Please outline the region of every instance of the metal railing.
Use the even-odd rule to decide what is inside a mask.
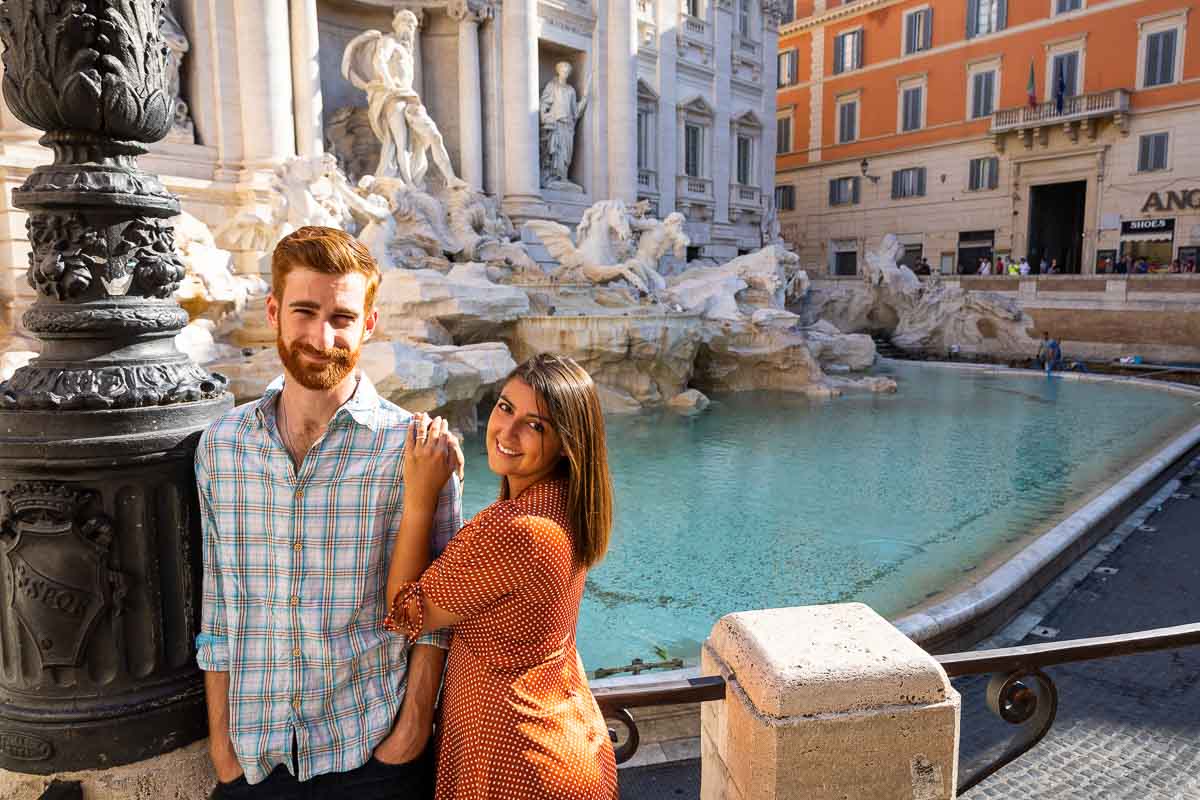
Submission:
[[[1052,727],[1058,707],[1058,689],[1043,667],[1200,645],[1200,622],[1118,635],[932,656],[941,664],[949,678],[991,674],[985,695],[989,709],[1003,721],[1020,729],[999,755],[960,779],[957,793],[962,794],[1034,747]],[[727,689],[726,680],[718,675],[693,678],[673,679],[631,687],[602,687],[592,691],[606,719],[619,723],[627,732],[622,742],[611,727],[618,764],[632,759],[641,742],[632,708],[725,700]]]
[[[1023,106],[999,110],[993,113],[991,131],[999,132],[1081,120],[1129,111],[1129,91],[1124,89],[1113,89],[1101,92],[1065,97],[1060,112],[1055,101],[1051,100],[1031,106]]]

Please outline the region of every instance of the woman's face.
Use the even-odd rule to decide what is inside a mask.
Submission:
[[[545,406],[533,388],[520,378],[513,378],[504,387],[488,421],[486,439],[489,468],[494,472],[509,479],[510,490],[514,496],[553,471],[563,453],[561,439],[546,416]]]

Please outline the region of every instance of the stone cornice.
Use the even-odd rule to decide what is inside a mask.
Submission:
[[[821,14],[811,16],[785,24],[781,27],[779,32],[781,37],[839,20],[866,13],[873,10],[898,4],[903,0],[860,0],[850,5],[840,5]]]

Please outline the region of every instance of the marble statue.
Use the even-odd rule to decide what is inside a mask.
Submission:
[[[377,30],[367,31],[355,37],[344,49],[341,72],[353,85],[367,93],[369,118],[372,130],[383,146],[374,174],[380,178],[398,178],[413,188],[422,189],[430,157],[439,169],[446,184],[452,187],[461,183],[454,172],[440,132],[424,106],[413,84],[415,72],[414,47],[419,23],[415,14],[408,9],[399,9],[393,17],[393,35],[387,35]]]
[[[425,192],[415,189],[399,178],[368,175],[360,180],[359,188],[371,205],[370,219],[358,235],[368,246],[383,271],[405,266],[423,266],[427,257],[439,258],[444,254],[454,255],[462,251],[462,245],[457,242],[447,225],[445,208],[437,199]]]
[[[520,278],[543,278],[544,274],[521,244],[513,241],[516,235],[511,220],[500,211],[495,200],[465,184],[449,192],[446,201],[450,230],[456,240],[462,247],[461,257],[468,261],[482,262],[511,270]]]
[[[658,265],[662,257],[670,253],[678,259],[685,259],[690,240],[683,230],[686,219],[681,212],[673,212],[661,221],[645,217],[636,225],[640,231],[637,248],[632,258],[624,262],[625,266],[638,274],[653,293],[657,294],[667,287],[666,280],[658,270]]]
[[[540,106],[541,134],[541,185],[545,188],[581,192],[583,188],[569,180],[569,170],[574,156],[574,140],[576,127],[589,102],[589,92],[585,90],[583,97],[578,100],[575,89],[567,82],[573,69],[569,62],[561,61],[555,65],[555,78],[548,82],[542,91]]]
[[[642,295],[652,295],[651,287],[638,268],[620,260],[616,246],[632,239],[628,209],[622,201],[599,201],[585,212],[574,234],[566,227],[558,223],[544,220],[530,220],[525,227],[539,237],[551,255],[562,265],[551,275],[556,279],[578,277],[598,286],[623,279]]]
[[[174,104],[173,115],[174,119],[172,130],[168,135],[168,139],[191,143],[195,141],[194,127],[188,106],[182,96],[181,79],[181,70],[184,57],[190,48],[190,43],[171,3],[163,4],[160,26],[160,32],[168,49],[170,63],[167,72],[168,83],[167,90]]]

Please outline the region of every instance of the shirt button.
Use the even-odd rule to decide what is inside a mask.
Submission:
[[[298,488],[295,493],[295,497],[296,499],[300,499],[303,495],[303,490],[302,488]]]
[[[298,552],[302,550],[303,546],[300,542],[296,542],[293,546],[294,551]]]
[[[301,656],[301,649],[297,647],[293,649],[292,653],[293,657],[298,658]]]
[[[297,606],[301,599],[297,596],[292,596],[290,599],[290,604],[293,606]]]

